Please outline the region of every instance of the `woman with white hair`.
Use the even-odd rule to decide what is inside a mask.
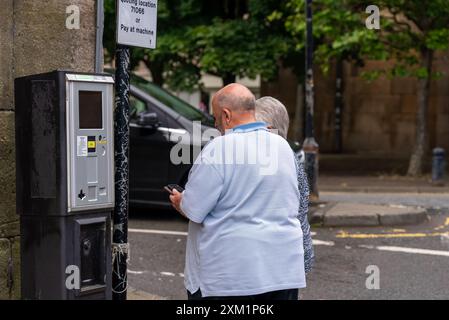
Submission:
[[[298,216],[303,234],[304,260],[305,272],[308,273],[311,271],[314,261],[314,253],[309,223],[307,217],[309,200],[309,189],[303,163],[295,156],[298,182],[298,186],[300,197],[300,205],[298,211]],[[280,101],[272,97],[262,97],[256,101],[256,120],[265,122],[268,126],[268,128],[277,130],[279,135],[286,139],[289,126],[289,116],[286,108]]]

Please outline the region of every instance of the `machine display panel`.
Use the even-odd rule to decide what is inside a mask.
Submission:
[[[102,112],[102,92],[94,91],[79,91],[79,129],[103,129]]]

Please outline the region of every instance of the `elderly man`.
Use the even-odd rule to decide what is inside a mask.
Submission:
[[[302,231],[297,215],[299,204],[299,194],[296,174],[294,154],[285,139],[270,132],[264,122],[257,122],[255,118],[255,98],[247,88],[238,84],[230,84],[213,96],[212,105],[216,126],[223,135],[214,139],[202,150],[191,170],[185,190],[182,194],[174,190],[170,198],[173,206],[190,220],[186,257],[185,282],[189,299],[234,299],[238,298],[255,300],[266,299],[297,300],[298,289],[306,286],[305,279]],[[267,159],[256,155],[266,154],[269,149],[268,160],[277,169],[268,173],[262,173]],[[231,152],[233,157],[228,157]]]

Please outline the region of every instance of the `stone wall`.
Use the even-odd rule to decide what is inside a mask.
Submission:
[[[20,298],[20,231],[19,220],[15,208],[15,172],[14,113],[14,94],[13,79],[20,76],[50,71],[57,69],[71,69],[79,71],[90,72],[94,71],[95,55],[96,8],[96,2],[92,0],[49,0],[45,1],[27,0],[2,0],[2,7],[0,11],[0,161],[0,299],[15,299]],[[70,30],[66,28],[66,20],[68,16],[65,9],[71,5],[77,5],[80,10],[80,29],[74,29]]]
[[[362,69],[347,64],[345,70],[345,90],[344,94],[345,106],[343,122],[343,147],[345,152],[354,153],[365,153],[408,157],[412,151],[415,141],[416,116],[417,112],[417,80],[413,78],[398,78],[390,79],[382,78],[370,83],[362,79],[360,75],[363,70],[377,69],[385,67],[386,63],[376,62],[370,62]],[[449,57],[449,52],[436,56],[433,70],[444,73],[443,77],[431,81],[428,118],[429,138],[428,144],[430,149],[439,146],[449,150],[449,65],[443,62]],[[333,121],[329,127],[324,115],[327,112],[317,111],[320,119],[319,124],[323,131],[331,131],[327,138],[331,138],[333,133],[331,128]],[[329,107],[332,114],[333,106]],[[326,91],[331,91],[330,86]]]
[[[416,116],[417,108],[417,80],[411,78],[379,79],[370,83],[361,78],[361,73],[365,71],[387,67],[390,62],[376,62],[370,61],[361,69],[345,62],[344,69],[344,84],[343,137],[343,152],[395,157],[408,158],[411,153],[415,139]],[[442,77],[431,81],[428,121],[429,131],[429,149],[439,146],[449,151],[449,66],[447,62],[449,58],[449,51],[436,56],[434,63],[434,71],[443,73]],[[315,89],[315,116],[314,121],[315,135],[320,146],[320,153],[330,153],[334,151],[335,135],[334,130],[335,68],[331,68],[327,75],[323,75],[317,66],[314,71]],[[261,95],[271,95],[277,97],[286,105],[290,115],[292,126],[296,108],[296,78],[289,70],[280,70],[279,79],[274,82],[262,84]],[[291,125],[290,132],[294,131]]]

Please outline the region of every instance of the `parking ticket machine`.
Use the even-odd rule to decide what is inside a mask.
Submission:
[[[88,74],[65,71],[55,71],[48,73],[23,77],[15,79],[16,151],[17,198],[16,205],[21,223],[21,283],[23,299],[111,299],[111,215],[114,204],[114,180],[113,77],[107,74]]]

